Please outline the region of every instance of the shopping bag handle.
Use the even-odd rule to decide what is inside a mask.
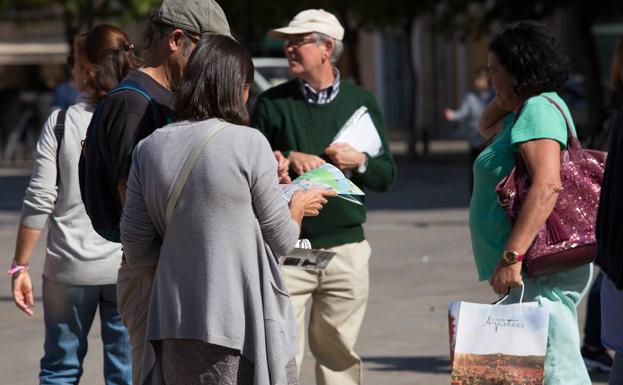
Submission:
[[[498,305],[505,301],[509,297],[510,293],[510,288],[508,292],[505,296],[504,296],[491,304],[495,306]],[[521,284],[521,293],[519,303],[521,304],[523,301],[525,287],[523,281]]]

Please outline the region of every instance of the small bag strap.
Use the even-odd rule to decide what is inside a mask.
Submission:
[[[551,98],[543,95],[547,100],[557,108],[562,115],[565,121],[568,135],[569,139],[568,148],[578,149],[582,147],[578,140],[573,133],[571,129],[572,126],[570,121],[561,106],[555,101]]]
[[[59,161],[61,145],[64,135],[65,114],[65,110],[60,109],[57,116],[56,123],[54,127],[54,134],[57,142],[56,157],[56,168],[57,172],[56,183],[57,187],[59,185],[60,175],[60,168]]]
[[[540,95],[542,96],[557,108],[562,115],[565,121],[567,133],[568,133],[569,141],[568,147],[576,149],[577,148],[581,148],[581,144],[577,138],[573,133],[571,129],[572,125],[571,125],[570,121],[562,108],[556,101],[549,97],[544,95]],[[514,122],[516,123],[519,118],[522,111],[526,104],[526,102],[520,109],[515,116]]]
[[[571,129],[572,125],[564,111],[558,103],[551,98],[544,95],[540,95],[542,96],[557,108],[562,115],[565,121],[568,136],[568,140],[567,149],[570,150],[569,154],[582,149],[581,145],[578,139],[576,138]],[[527,170],[521,155],[518,155],[516,163],[517,168],[520,170],[520,173],[527,173]],[[522,111],[526,104],[524,103],[520,110],[516,114],[514,122],[516,123]]]
[[[189,154],[177,178],[167,201],[165,212],[165,223],[168,227],[178,200],[189,176],[203,150],[209,141],[222,129],[229,125],[229,123],[220,121],[207,130],[200,139],[196,143]]]
[[[120,83],[109,92],[107,96],[120,91],[133,91],[138,93],[144,97],[150,104],[155,122],[167,124],[171,122],[163,120],[156,104],[152,97],[143,89],[139,83],[131,80],[125,80]]]

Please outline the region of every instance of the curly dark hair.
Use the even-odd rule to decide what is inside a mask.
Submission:
[[[516,77],[517,83],[514,89],[515,93],[521,96],[529,97],[543,93],[557,90],[566,82],[569,76],[569,59],[560,42],[546,25],[532,21],[519,21],[506,25],[494,36],[489,45],[489,51],[494,54],[500,63],[505,69]]]

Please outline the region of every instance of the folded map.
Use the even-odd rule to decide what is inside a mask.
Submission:
[[[294,192],[316,188],[323,189],[331,189],[337,192],[337,196],[350,202],[361,205],[361,200],[356,196],[364,196],[364,192],[348,179],[339,169],[332,165],[327,163],[320,167],[309,171],[301,175],[289,184],[281,185],[283,197],[289,202]]]

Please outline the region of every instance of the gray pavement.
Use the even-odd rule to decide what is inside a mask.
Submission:
[[[467,222],[468,178],[464,143],[433,143],[431,155],[412,164],[399,157],[399,180],[391,194],[368,194],[369,213],[366,233],[372,246],[370,299],[357,350],[365,361],[364,383],[384,385],[433,385],[449,383],[447,304],[453,300],[491,302],[495,297],[487,284],[478,282],[471,252]],[[34,317],[28,318],[13,306],[7,274],[2,273],[0,279],[0,384],[23,385],[36,383],[43,342],[43,324],[41,302],[37,302]],[[21,195],[27,179],[17,171],[0,173],[0,246],[6,267],[12,258]],[[96,320],[91,330],[89,351],[85,364],[82,384],[102,384],[101,346],[99,324]],[[43,246],[41,241],[31,263],[38,298],[40,293]],[[313,360],[308,354],[302,368],[301,385],[313,384]],[[607,376],[596,372],[593,384],[607,384]],[[584,303],[579,309],[584,314]]]

